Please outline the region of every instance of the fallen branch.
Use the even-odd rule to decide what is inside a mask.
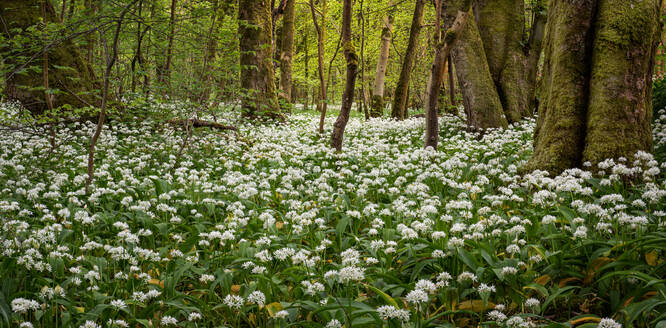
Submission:
[[[235,126],[224,125],[214,122],[207,121],[196,119],[179,119],[177,120],[169,120],[168,123],[174,125],[180,126],[184,126],[201,127],[207,127],[222,130],[232,130],[237,132],[238,130]]]

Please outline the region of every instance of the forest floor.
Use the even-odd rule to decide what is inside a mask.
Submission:
[[[365,122],[356,114],[348,123],[341,154],[328,149],[333,116],[327,117],[325,135],[317,134],[318,112],[298,112],[283,125],[240,125],[238,133],[200,128],[188,137],[185,131],[147,120],[128,123],[111,122],[99,140],[91,195],[85,195],[87,144],[94,125],[77,123],[57,127],[54,150],[49,137],[23,130],[0,130],[0,278],[0,326],[23,327],[290,327],[474,327],[620,327],[663,327],[666,323],[666,188],[666,112],[654,124],[656,155],[641,153],[634,164],[619,160],[603,162],[597,174],[575,169],[553,178],[542,172],[521,173],[520,166],[531,156],[534,119],[479,137],[466,132],[461,118],[450,116],[441,118],[440,150],[423,150],[424,119],[398,121],[375,119]]]

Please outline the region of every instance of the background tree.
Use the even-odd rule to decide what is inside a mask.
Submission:
[[[410,29],[409,39],[405,53],[398,81],[395,90],[391,116],[394,118],[403,119],[407,118],[408,87],[409,89],[410,76],[415,55],[418,38],[422,23],[425,3],[425,0],[417,0],[414,7],[414,12],[412,16],[412,21]]]
[[[384,90],[386,75],[386,71],[389,57],[391,40],[393,25],[393,16],[391,12],[385,18],[381,34],[381,42],[379,56],[377,62],[373,90],[371,106],[372,109],[370,113],[372,117],[380,117],[383,115],[384,107]],[[389,5],[393,7],[393,2],[389,0]]]
[[[292,64],[294,40],[294,22],[295,6],[296,0],[286,0],[285,10],[284,8],[281,42],[280,69],[280,87],[281,95],[287,102],[291,102],[292,86]]]

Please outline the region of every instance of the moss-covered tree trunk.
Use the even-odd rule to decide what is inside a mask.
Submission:
[[[425,0],[416,0],[407,47],[405,53],[399,78],[396,87],[393,100],[391,117],[402,120],[407,118],[407,111],[408,93],[411,71],[416,51],[416,45],[422,22],[425,3]]]
[[[74,107],[97,106],[100,102],[100,98],[94,93],[100,89],[90,64],[81,54],[77,45],[69,38],[62,39],[58,37],[39,44],[45,40],[37,39],[30,45],[36,54],[42,51],[46,51],[48,55],[48,86],[53,91],[52,102],[54,109],[68,104]],[[19,101],[26,109],[35,114],[40,114],[48,109],[45,93],[43,89],[45,84],[44,72],[31,69],[31,67],[43,67],[43,56],[36,55],[27,61],[18,61],[14,58],[24,58],[25,53],[18,54],[19,50],[24,52],[27,46],[19,49],[9,49],[10,55],[5,59],[11,70],[6,76],[6,84],[5,93],[7,98]],[[31,39],[36,37],[24,31],[29,28],[42,22],[42,6],[45,5],[45,16],[47,22],[58,22],[59,18],[50,2],[41,0],[1,0],[0,5],[0,20],[2,24],[0,30],[4,37],[10,38],[14,37]],[[26,33],[14,34],[13,29],[18,29]],[[16,56],[12,55],[13,50],[17,52]]]
[[[244,94],[242,98],[242,113],[244,117],[253,118],[259,116],[265,116],[271,118],[282,118],[277,98],[272,61],[272,28],[270,0],[239,0],[239,37],[241,74],[241,86]]]
[[[491,75],[483,44],[476,21],[472,19],[467,23],[460,36],[460,40],[456,43],[451,52],[451,56],[456,69],[456,73],[461,89],[465,111],[467,115],[467,125],[472,129],[482,129],[504,127],[508,125],[504,116],[501,102]],[[464,1],[459,0],[455,1],[447,1],[443,9],[444,22],[452,22],[458,10],[463,9]]]
[[[657,46],[661,38],[661,9],[663,0],[628,1],[624,0],[599,0],[592,53],[591,64],[590,90],[583,161],[597,163],[605,159],[623,157],[630,158],[639,150],[650,151],[652,146],[652,137],[650,123],[652,116],[652,76]]]
[[[502,0],[498,1],[482,0],[475,0],[474,7],[477,22],[489,69],[503,106],[503,110],[508,121],[513,122],[519,121],[523,117],[530,115],[525,87],[525,68],[527,58],[523,50],[523,40],[525,27],[524,0]]]
[[[651,150],[650,116],[652,67],[661,31],[660,16],[661,0],[626,1],[620,0],[596,0],[574,1],[555,0],[551,2],[544,44],[545,56],[541,102],[535,135],[534,153],[526,168],[546,170],[556,175],[567,168],[579,167],[585,160],[595,164],[607,158],[632,158],[637,150]]]
[[[382,30],[379,55],[376,68],[371,105],[371,117],[381,117],[384,110],[384,91],[385,81],[391,42],[391,36],[393,25],[393,19],[392,15],[389,15],[385,18]]]
[[[281,42],[280,67],[280,89],[281,97],[287,102],[292,102],[292,63],[294,39],[294,22],[295,4],[296,0],[286,0],[285,10],[284,8]]]

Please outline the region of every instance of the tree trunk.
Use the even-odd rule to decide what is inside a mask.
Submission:
[[[280,68],[281,73],[280,76],[280,83],[281,95],[287,102],[292,103],[292,62],[294,38],[294,20],[295,4],[296,0],[287,0],[284,12],[283,21],[281,43]]]
[[[452,49],[451,56],[456,69],[457,76],[461,89],[465,111],[467,115],[467,126],[473,130],[493,128],[506,127],[507,122],[503,112],[502,105],[491,76],[482,41],[475,21],[471,19],[461,33],[460,40]],[[451,7],[447,7],[445,14],[447,18],[451,17]]]
[[[425,0],[416,0],[410,31],[407,48],[405,53],[399,78],[396,87],[393,100],[391,117],[402,120],[407,118],[408,91],[412,67],[414,60],[416,49],[416,45],[422,22],[425,3]]]
[[[314,0],[310,0],[310,7],[313,21],[318,38],[317,42],[319,89],[318,101],[316,106],[318,111],[320,112],[319,133],[323,133],[323,128],[327,105],[327,89],[326,78],[324,74],[324,57],[325,51],[324,47],[325,43],[325,33],[326,11],[327,7],[326,0],[322,0],[321,9],[321,24],[318,22],[315,7]]]
[[[87,62],[93,64],[93,58],[96,42],[95,33],[88,33],[87,36]],[[99,0],[85,0],[84,4],[88,17],[93,17],[96,15],[100,5]]]
[[[345,88],[343,94],[341,108],[339,115],[334,124],[331,142],[331,147],[341,152],[344,132],[346,125],[348,121],[352,103],[354,98],[354,90],[358,64],[358,57],[352,41],[351,32],[351,22],[352,0],[344,0],[343,4],[342,21],[342,37],[343,49],[347,66],[346,69],[346,75]]]
[[[100,89],[90,63],[84,59],[76,45],[69,39],[62,40],[50,40],[44,45],[42,50],[48,52],[48,70],[47,74],[49,89],[57,91],[51,98],[54,109],[67,104],[75,107],[98,106],[101,99],[94,93]],[[15,57],[10,53],[23,50],[11,48],[9,56],[5,60],[7,65],[12,68],[6,75],[6,84],[5,93],[7,98],[19,101],[26,109],[35,114],[40,114],[47,110],[48,105],[44,96],[43,88],[45,84],[43,71],[26,70],[22,73],[17,73],[30,66],[43,67],[43,56],[37,56],[26,62],[13,60],[19,56],[18,52]],[[2,0],[0,4],[0,19],[4,26],[0,31],[4,37],[10,38],[14,36],[21,39],[24,35],[6,34],[13,29],[25,30],[42,22],[42,5],[46,5],[44,14],[47,22],[59,22],[57,14],[50,2],[41,0]]]
[[[163,81],[167,89],[165,93],[169,95],[171,86],[170,79],[172,62],[173,48],[173,44],[175,32],[175,14],[176,10],[177,0],[171,0],[170,16],[169,29],[168,41],[168,45],[166,57],[166,62],[163,77],[162,75]]]
[[[473,22],[473,19],[468,19],[469,14],[464,11],[458,11],[457,15],[451,26],[446,32],[442,41],[437,46],[434,62],[431,67],[431,75],[428,85],[426,100],[426,132],[424,146],[437,149],[438,137],[438,112],[437,108],[439,92],[441,86],[445,68],[446,60],[451,50],[455,45],[457,39],[465,37],[464,31],[469,30],[466,25]]]
[[[384,107],[384,87],[391,42],[391,36],[393,24],[393,18],[390,13],[385,19],[382,30],[379,56],[376,68],[371,107],[371,117],[380,117],[383,115]],[[392,5],[392,1],[390,1],[390,5]]]
[[[213,0],[212,6],[211,24],[208,31],[205,55],[204,53],[202,72],[202,92],[199,100],[203,103],[208,103],[210,100],[211,89],[214,85],[212,63],[214,63],[217,57],[217,22],[222,14],[221,12],[221,7],[218,0]]]
[[[244,117],[253,118],[260,116],[264,116],[272,118],[283,119],[278,103],[274,79],[272,60],[271,34],[272,29],[270,4],[269,0],[239,0],[239,21],[241,80],[241,86],[243,90],[242,103],[242,113]]]
[[[454,75],[453,64],[450,54],[447,60],[448,66],[447,64],[448,70],[448,81],[449,93],[450,101],[452,106],[457,106],[455,96],[455,86]],[[457,114],[457,109],[456,112]]]
[[[534,154],[525,168],[546,170],[553,174],[557,174],[568,168],[578,167],[587,160],[593,165],[605,159],[623,157],[631,159],[638,150],[651,151],[651,77],[657,45],[661,35],[660,12],[662,0],[647,0],[639,2],[628,2],[620,0],[589,0],[576,2],[557,0],[551,3],[545,37],[545,58],[542,85],[542,99],[535,133]]]
[[[661,7],[663,1],[657,0],[631,1],[613,0],[599,0],[592,52],[590,90],[583,161],[597,163],[608,158],[632,158],[638,150],[652,151],[652,135],[650,125],[652,114],[652,76],[657,46],[661,38]]]

